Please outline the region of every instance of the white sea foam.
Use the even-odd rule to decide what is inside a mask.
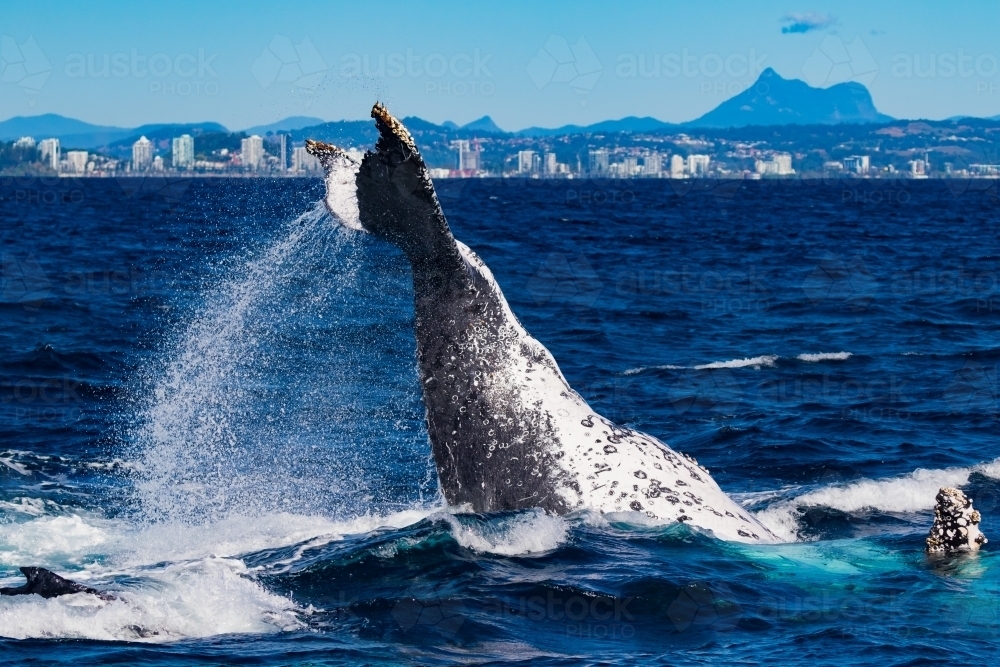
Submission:
[[[773,367],[781,357],[777,355],[759,355],[759,356],[700,364],[692,367],[673,365],[644,366],[627,369],[621,373],[626,376],[635,375],[652,370],[681,370],[687,368],[692,368],[697,370],[730,369],[750,367],[757,369],[764,367]],[[845,360],[853,356],[850,352],[841,351],[828,353],[805,353],[797,355],[796,359],[806,362],[834,361]]]
[[[109,541],[108,522],[76,515],[42,516],[23,523],[8,523],[0,525],[0,564],[8,566],[30,564],[34,565],[79,564],[90,555],[96,553]]]
[[[774,366],[779,357],[776,355],[762,355],[755,357],[714,362],[695,366],[695,370],[718,369],[728,369],[750,367],[757,369],[764,367],[769,367]]]
[[[661,370],[682,370],[687,369],[704,370],[752,367],[756,369],[773,366],[780,357],[776,355],[762,355],[755,357],[714,362],[692,366],[671,365],[671,364],[630,368],[621,373],[625,376],[637,375],[648,371]]]
[[[0,516],[5,513],[9,513],[37,517],[44,516],[46,513],[53,514],[61,507],[53,501],[44,499],[23,497],[19,497],[6,501],[0,501]]]
[[[853,353],[841,351],[843,352],[821,353],[814,353],[816,354],[807,353],[799,354],[796,358],[801,361],[808,362],[835,361],[845,360],[851,357]]]
[[[12,457],[8,455],[9,456],[0,456],[0,465],[3,465],[19,474],[27,476],[32,473],[22,465],[13,461]]]
[[[651,370],[678,370],[686,367],[667,364],[668,365],[660,365],[648,367],[638,367],[625,370],[622,374],[626,376],[639,374]]]
[[[111,593],[120,599],[108,602],[83,594],[44,600],[35,596],[0,597],[0,636],[18,638],[38,637],[152,641],[158,642],[236,632],[245,633],[271,632],[301,627],[300,615],[308,613],[283,597],[269,593],[256,582],[239,556],[251,552],[303,544],[291,557],[274,565],[287,565],[302,557],[304,551],[356,534],[365,534],[381,528],[402,528],[441,510],[436,506],[384,515],[366,515],[343,521],[289,514],[248,517],[232,516],[207,525],[166,524],[138,527],[119,521],[81,515],[44,516],[21,523],[0,525],[0,563],[9,567],[28,563],[52,569],[69,578]],[[3,585],[21,585],[23,577],[6,576]],[[125,589],[114,582],[121,577],[129,582]]]
[[[1000,478],[1000,458],[990,462],[970,467],[936,470],[920,469],[903,476],[878,480],[864,479],[841,485],[832,485],[812,490],[788,500],[780,501],[757,513],[757,518],[778,535],[790,541],[796,540],[799,528],[799,507],[820,506],[840,510],[848,513],[870,510],[894,513],[911,513],[933,509],[938,489],[947,486],[961,486],[967,484],[972,473],[977,472],[993,478]]]
[[[499,519],[472,520],[468,517],[459,518],[449,514],[442,515],[448,523],[452,534],[463,547],[482,553],[488,553],[507,556],[537,554],[551,551],[565,542],[568,535],[568,524],[565,519],[547,514],[541,510],[534,510]]]
[[[301,627],[296,608],[291,600],[268,592],[246,576],[246,567],[240,560],[207,558],[197,561],[172,565],[156,570],[144,572],[136,587],[112,591],[120,599],[104,601],[90,595],[80,594],[46,600],[37,596],[6,597],[0,603],[0,636],[15,638],[71,638],[101,640],[123,640],[160,642],[230,633],[265,633]]]

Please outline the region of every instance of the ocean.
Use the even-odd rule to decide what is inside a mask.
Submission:
[[[0,182],[0,585],[20,585],[19,566],[43,566],[117,597],[0,597],[0,653],[9,664],[309,664],[863,664],[986,663],[1000,650],[1000,473],[998,369],[1000,362],[1000,211],[996,181],[447,180],[437,188],[455,235],[485,260],[526,329],[550,349],[571,385],[604,416],[657,437],[705,465],[723,489],[787,541],[774,547],[726,543],[686,527],[584,513],[558,518],[536,511],[477,516],[444,506],[427,438],[416,364],[409,266],[395,247],[336,225],[320,205],[324,185],[317,179],[149,178],[141,179],[7,179]],[[979,554],[930,559],[923,551],[936,493],[943,485],[963,488],[981,512],[988,543]]]

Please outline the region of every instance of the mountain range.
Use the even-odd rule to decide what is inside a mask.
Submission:
[[[857,82],[840,83],[826,88],[812,87],[802,80],[784,78],[772,69],[765,69],[754,84],[700,117],[683,123],[668,123],[652,117],[629,117],[586,125],[566,125],[555,128],[530,127],[517,132],[504,132],[488,115],[461,126],[450,121],[438,124],[415,117],[403,119],[415,134],[447,135],[456,138],[490,135],[537,137],[578,134],[641,133],[667,130],[678,131],[700,128],[736,128],[754,126],[863,124],[887,123],[895,119],[877,111],[868,88]],[[131,128],[96,125],[54,114],[15,118],[0,122],[0,140],[9,141],[24,136],[59,138],[62,145],[68,148],[92,148],[126,145],[144,135],[151,139],[164,139],[180,134],[229,133],[220,123],[154,124]],[[318,117],[292,116],[273,123],[246,128],[243,133],[265,135],[288,132],[296,140],[309,136],[348,145],[361,145],[374,141],[375,129],[369,121],[324,121]]]

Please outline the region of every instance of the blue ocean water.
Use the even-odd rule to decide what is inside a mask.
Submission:
[[[995,659],[1000,645],[1000,530],[998,200],[994,181],[443,181],[438,192],[456,235],[486,260],[524,326],[551,350],[571,384],[603,415],[659,437],[708,467],[719,484],[789,542],[768,548],[724,543],[682,527],[619,522],[588,514],[559,518],[532,511],[484,517],[449,510],[440,501],[417,379],[408,266],[395,248],[336,226],[317,204],[324,188],[317,179],[8,180],[0,184],[0,380],[0,584],[17,583],[19,565],[42,565],[120,597],[113,601],[0,597],[0,651],[10,663],[282,664],[651,663],[912,664]],[[930,560],[922,551],[938,487],[964,488],[981,512],[988,543],[978,555]]]

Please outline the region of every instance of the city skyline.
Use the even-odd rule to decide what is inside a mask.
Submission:
[[[548,145],[541,150],[527,149],[505,156],[499,169],[485,167],[480,139],[448,141],[447,146],[454,151],[455,164],[450,167],[430,167],[429,173],[433,179],[490,177],[551,178],[663,178],[676,179],[709,178],[758,180],[765,177],[790,177],[799,175],[794,166],[795,154],[745,141],[721,141],[720,145],[700,139],[692,139],[683,133],[672,138],[673,149],[587,147],[585,164],[578,153],[575,166],[559,160],[559,155]],[[63,176],[109,177],[168,172],[192,176],[242,174],[264,176],[313,175],[322,173],[321,162],[307,151],[304,145],[294,145],[289,134],[276,134],[266,138],[256,134],[240,137],[240,151],[213,150],[209,159],[196,160],[194,136],[183,134],[170,140],[171,151],[158,153],[154,143],[143,135],[131,145],[131,161],[119,160],[102,153],[90,153],[85,150],[69,150],[61,159],[59,139],[49,138],[38,141],[26,135],[11,144],[22,153],[22,167],[33,161]],[[894,164],[872,165],[870,154],[857,154],[823,162],[818,174],[815,169],[806,177],[915,178],[999,178],[1000,164],[943,162],[935,173],[929,151],[910,150],[911,158],[901,174]],[[363,150],[349,146],[345,151],[354,162],[362,161]],[[678,145],[709,150],[707,154],[688,150],[677,152]]]
[[[146,123],[219,121],[229,127],[247,128],[297,114],[331,119],[362,119],[374,98],[437,124],[449,120],[460,124],[488,115],[506,129],[588,123],[638,114],[676,123],[695,118],[751,84],[766,66],[821,88],[847,80],[867,85],[880,111],[896,117],[939,119],[959,115],[988,117],[1000,114],[1000,72],[991,27],[1000,16],[1000,7],[983,2],[935,8],[890,2],[873,7],[820,1],[797,7],[771,2],[664,6],[644,2],[610,11],[593,4],[537,6],[521,2],[494,8],[446,4],[429,8],[399,3],[379,11],[394,18],[389,24],[365,7],[346,4],[315,7],[293,2],[276,11],[267,3],[242,3],[240,30],[219,23],[216,10],[194,4],[114,6],[114,30],[103,18],[111,8],[100,3],[83,7],[11,2],[2,25],[4,77],[0,87],[0,118],[56,112],[102,125],[135,126]]]

